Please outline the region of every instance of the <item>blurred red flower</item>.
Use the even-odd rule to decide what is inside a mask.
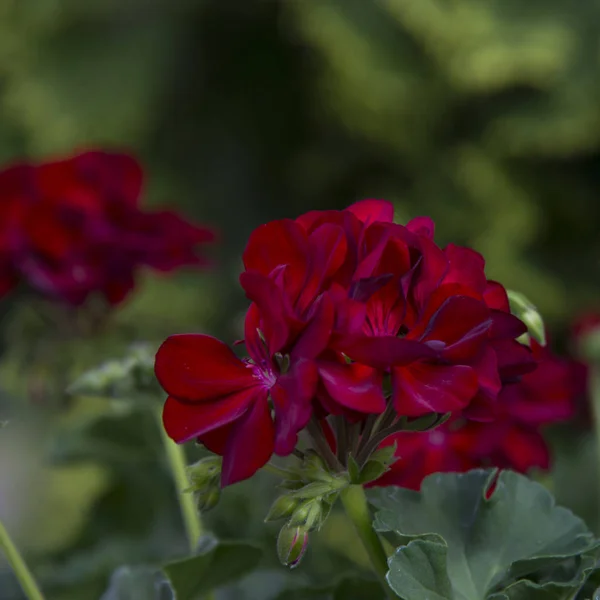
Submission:
[[[372,484],[378,486],[394,485],[418,489],[424,477],[435,472],[466,471],[472,468],[493,466],[525,473],[534,468],[547,469],[550,465],[550,454],[542,433],[544,426],[570,419],[575,414],[578,389],[572,373],[578,365],[573,361],[556,357],[547,349],[532,341],[533,355],[539,365],[536,370],[523,376],[519,382],[504,386],[499,394],[493,422],[485,423],[469,422],[459,415],[454,416],[450,421],[429,432],[401,432],[385,441],[386,445],[396,443],[398,460],[384,476]]]
[[[142,191],[143,173],[135,159],[124,154],[91,151],[60,160],[38,164],[22,164],[11,167],[0,173],[0,294],[8,291],[20,281],[36,292],[72,305],[81,305],[92,294],[102,295],[109,304],[118,304],[131,292],[135,284],[135,273],[143,266],[169,271],[184,265],[203,265],[205,260],[198,253],[198,246],[214,239],[212,232],[189,223],[176,214],[168,211],[148,212],[138,206]]]

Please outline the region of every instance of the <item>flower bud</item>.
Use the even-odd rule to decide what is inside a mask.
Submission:
[[[290,526],[302,526],[309,530],[320,527],[322,514],[321,499],[314,499],[303,502],[293,513],[288,524]]]
[[[308,531],[304,528],[300,526],[291,526],[286,525],[280,531],[277,542],[277,552],[280,562],[285,566],[292,568],[297,567],[305,553],[308,545]]]
[[[320,481],[327,482],[331,480],[332,476],[327,469],[322,459],[313,451],[307,451],[302,468],[302,473],[305,479],[312,481]]]
[[[265,522],[273,521],[289,517],[295,511],[300,501],[288,495],[283,495],[276,499],[272,505],[265,519]]]
[[[218,481],[221,472],[222,458],[218,456],[211,456],[200,460],[186,468],[186,472],[190,485],[189,491],[201,491],[206,487],[211,487]]]
[[[207,487],[203,490],[194,493],[194,497],[198,512],[207,512],[216,506],[220,499],[221,490],[218,484],[216,485]]]
[[[511,290],[507,290],[511,309],[511,312],[525,323],[531,336],[543,346],[546,346],[545,326],[541,315],[536,307],[522,294]]]

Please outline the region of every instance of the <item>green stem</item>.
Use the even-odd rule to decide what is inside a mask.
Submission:
[[[397,597],[388,585],[386,575],[388,571],[387,556],[381,541],[379,537],[372,526],[372,518],[370,514],[366,497],[363,487],[359,485],[351,485],[343,490],[340,494],[341,501],[347,515],[352,522],[360,538],[372,564],[374,570],[386,594],[387,598],[392,599]]]
[[[0,548],[5,555],[13,571],[17,578],[24,593],[29,600],[45,600],[34,578],[17,548],[12,541],[4,525],[0,521]]]
[[[600,469],[600,367],[591,363],[589,366],[589,385],[591,397],[591,404],[593,415],[598,460],[598,464],[597,468]],[[600,519],[598,525],[600,527]]]
[[[293,479],[295,475],[292,471],[279,467],[271,463],[267,463],[261,468],[265,471],[284,479]]]
[[[191,552],[195,553],[198,543],[203,531],[200,515],[196,507],[192,494],[183,491],[190,486],[186,471],[187,464],[184,447],[173,442],[167,435],[163,425],[160,411],[158,414],[158,424],[163,442],[165,453],[174,482],[182,516]]]

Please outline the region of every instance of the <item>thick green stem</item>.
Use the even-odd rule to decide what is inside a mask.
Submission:
[[[192,494],[183,492],[189,486],[189,482],[186,472],[186,459],[184,447],[173,442],[166,433],[163,426],[161,413],[159,411],[158,416],[158,424],[163,442],[165,453],[174,482],[182,516],[191,552],[195,553],[198,543],[203,531],[200,515],[198,511]]]
[[[388,598],[391,599],[398,598],[390,588],[387,582],[386,576],[388,569],[387,556],[380,539],[372,526],[372,518],[370,514],[366,497],[363,487],[359,485],[351,485],[342,491],[340,495],[341,501],[346,513],[352,522],[360,538],[372,564],[374,570]]]
[[[4,526],[0,521],[0,548],[5,555],[24,593],[29,600],[45,600],[33,576],[17,548],[12,541]]]

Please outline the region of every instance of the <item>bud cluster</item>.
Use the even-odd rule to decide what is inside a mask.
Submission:
[[[184,490],[184,493],[193,493],[196,505],[199,512],[205,512],[215,507],[219,501],[221,489],[220,484],[220,479],[222,463],[222,458],[218,456],[210,456],[199,461],[187,467],[186,472],[190,484],[188,488]]]

